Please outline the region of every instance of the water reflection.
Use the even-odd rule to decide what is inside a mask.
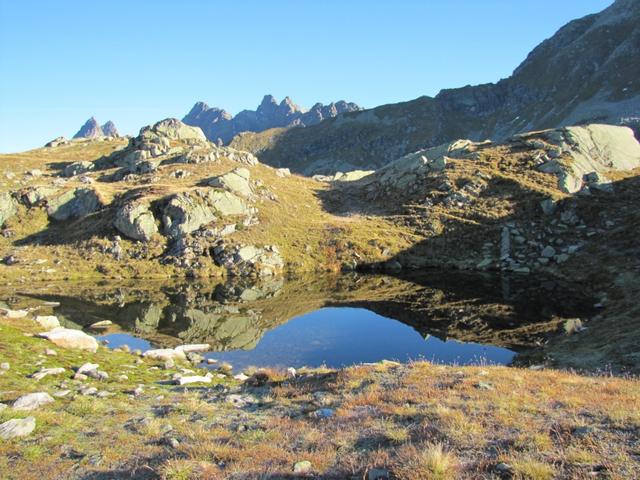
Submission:
[[[213,357],[236,364],[297,366],[326,364],[336,366],[387,359],[407,360],[421,358],[445,363],[510,362],[514,353],[535,348],[556,331],[564,318],[584,315],[590,302],[570,286],[547,281],[532,284],[530,278],[523,279],[483,275],[426,273],[422,275],[403,278],[375,275],[326,275],[294,279],[276,279],[255,283],[240,281],[224,283],[162,283],[146,282],[96,285],[82,284],[49,285],[38,291],[22,292],[22,301],[47,300],[61,303],[52,310],[67,326],[86,328],[98,321],[111,320],[113,325],[99,334],[108,336],[111,345],[134,341],[128,335],[142,338],[151,345],[161,347],[189,343],[210,343]]]

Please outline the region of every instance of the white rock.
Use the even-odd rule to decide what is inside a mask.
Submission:
[[[13,310],[4,308],[0,308],[0,315],[9,318],[15,319],[19,318],[23,318],[27,316],[29,312],[26,310]]]
[[[143,357],[152,359],[157,360],[165,361],[169,359],[185,359],[186,357],[185,353],[176,349],[155,349],[149,350],[143,353]]]
[[[27,411],[35,409],[54,401],[54,398],[45,392],[36,392],[19,397],[13,404],[13,409]]]
[[[185,345],[179,346],[174,349],[177,352],[181,352],[184,354],[195,352],[203,352],[207,351],[211,348],[209,344],[189,344]]]
[[[36,425],[36,421],[34,417],[28,417],[23,419],[13,419],[0,424],[0,438],[6,440],[18,437],[26,436],[33,432]]]
[[[57,345],[64,348],[86,350],[96,353],[98,347],[98,343],[95,338],[79,330],[58,327],[48,332],[44,332],[39,334],[40,337],[45,338]]]
[[[245,373],[241,373],[239,374],[238,374],[233,377],[236,380],[241,381],[245,381],[250,377],[244,374]]]
[[[94,323],[90,325],[90,328],[95,328],[93,329],[100,328],[105,328],[112,325],[113,323],[112,321],[108,320],[102,320],[104,321],[99,321]]]
[[[184,385],[194,383],[211,383],[212,379],[211,373],[204,376],[184,376],[180,377],[175,381],[179,385]]]
[[[56,316],[38,316],[34,319],[40,326],[46,329],[52,329],[60,326],[60,322]]]
[[[63,373],[66,371],[65,368],[59,367],[55,368],[44,368],[37,372],[32,375],[31,378],[33,378],[37,380],[42,380],[40,379],[44,378],[49,375],[58,375]]]

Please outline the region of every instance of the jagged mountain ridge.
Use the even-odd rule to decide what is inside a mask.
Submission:
[[[423,97],[410,101],[342,115],[308,128],[265,132],[261,134],[245,135],[234,140],[234,146],[258,154],[263,161],[278,166],[285,166],[307,174],[377,168],[404,154],[459,138],[502,140],[519,132],[593,122],[619,124],[640,116],[640,17],[640,3],[636,0],[618,0],[604,11],[570,22],[534,49],[510,77],[495,83],[444,90],[434,97]]]
[[[359,106],[352,102],[340,101],[326,105],[317,102],[310,110],[303,109],[292,101],[288,96],[279,103],[272,95],[265,95],[261,103],[256,110],[244,110],[234,116],[225,110],[215,107],[209,107],[205,102],[197,102],[191,110],[183,119],[184,123],[201,128],[209,140],[227,143],[236,135],[243,132],[261,132],[268,129],[279,127],[304,126],[314,125],[325,119],[334,117],[342,113],[360,110]]]
[[[118,131],[113,121],[109,120],[102,127],[95,118],[91,116],[73,137],[74,138],[96,138],[105,136],[110,137],[118,137],[119,135]]]

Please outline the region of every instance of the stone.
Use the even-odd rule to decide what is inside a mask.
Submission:
[[[96,370],[99,366],[99,364],[90,363],[86,363],[77,369],[76,374],[81,375],[87,375],[91,372]]]
[[[174,349],[151,349],[153,350],[148,350],[142,354],[143,357],[148,358],[155,360],[165,361],[169,359],[186,359],[186,355],[182,351],[178,351]]]
[[[114,223],[114,227],[124,235],[131,239],[143,242],[148,242],[159,231],[153,214],[149,209],[149,205],[142,203],[130,202],[119,208],[116,212]]]
[[[368,470],[367,476],[367,480],[389,480],[390,476],[390,472],[388,470],[376,468],[375,468]]]
[[[48,393],[44,392],[36,392],[19,397],[13,404],[12,407],[15,410],[24,411],[28,411],[36,409],[44,405],[51,403],[55,401]]]
[[[311,462],[306,460],[296,462],[293,467],[293,471],[294,473],[303,474],[307,474],[311,472],[313,467],[312,466]]]
[[[57,356],[57,352],[55,350],[48,348],[46,349],[45,350],[45,355],[50,356]]]
[[[276,175],[283,178],[285,177],[289,177],[291,176],[291,172],[289,168],[277,168],[275,171]]]
[[[58,188],[47,186],[35,186],[31,187],[22,193],[21,200],[27,207],[33,207],[38,206],[45,202],[46,199],[58,192]]]
[[[72,349],[87,350],[95,353],[98,348],[98,343],[95,338],[79,330],[58,327],[48,332],[40,333],[39,336],[47,339],[60,347]]]
[[[199,352],[205,352],[211,349],[210,344],[186,344],[188,345],[183,345],[175,347],[175,352],[181,352],[185,354]]]
[[[30,416],[23,419],[13,419],[0,424],[0,438],[7,440],[14,438],[26,436],[32,433],[36,426],[36,419]]]
[[[113,322],[109,320],[102,320],[104,321],[99,321],[94,323],[90,325],[90,328],[95,329],[99,329],[106,328],[114,324],[113,323]]]
[[[557,206],[557,202],[554,200],[550,198],[540,201],[540,205],[542,210],[544,214],[549,216],[554,214],[556,210]]]
[[[235,215],[247,215],[249,211],[244,201],[231,192],[216,190],[205,190],[199,189],[192,192],[179,193],[171,197],[163,211],[163,222],[165,234],[171,238],[179,238],[198,229],[203,226],[213,222],[220,216]]]
[[[93,162],[85,161],[77,161],[79,162],[74,162],[66,166],[63,171],[63,176],[67,177],[71,177],[86,173],[96,168]]]
[[[323,419],[333,417],[335,414],[335,410],[334,410],[330,408],[321,408],[311,413],[310,416],[314,418]]]
[[[211,179],[209,183],[210,186],[223,189],[233,193],[241,197],[247,198],[251,196],[253,192],[249,181],[250,177],[250,173],[248,169],[244,168],[237,168],[227,173]]]
[[[14,319],[23,318],[27,316],[29,312],[26,310],[20,309],[22,310],[14,310],[6,308],[0,308],[0,315],[4,317]]]
[[[205,376],[196,376],[198,375],[190,376],[182,376],[177,379],[176,382],[179,385],[184,385],[194,383],[211,383],[212,379],[212,375],[210,373]]]
[[[17,208],[16,203],[12,196],[8,192],[0,193],[0,227],[4,226],[5,222],[10,218],[14,216],[17,212]]]
[[[59,367],[55,368],[44,368],[30,376],[32,378],[39,381],[40,380],[45,377],[49,375],[58,375],[63,373],[66,372],[65,368]]]
[[[90,188],[84,188],[84,187],[66,191],[62,194],[47,200],[47,214],[53,219],[59,221],[63,221],[74,218],[80,218],[96,211],[102,207],[102,203],[96,191]]]
[[[541,255],[544,258],[552,258],[555,254],[556,256],[556,251],[554,247],[553,247],[549,245],[542,250]]]
[[[60,326],[60,322],[56,316],[36,316],[35,321],[43,328],[48,329],[52,329]]]
[[[79,391],[80,394],[84,396],[93,396],[97,395],[98,391],[99,390],[95,387],[82,387]]]
[[[10,364],[7,362],[3,362],[1,363],[0,364],[0,370],[6,371],[10,370]]]

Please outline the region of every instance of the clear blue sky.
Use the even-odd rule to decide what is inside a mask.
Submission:
[[[169,116],[182,117],[198,99],[236,113],[242,109],[255,108],[266,92],[280,99],[287,95],[303,106],[343,99],[368,107],[436,94],[440,89],[493,81],[508,76],[534,46],[572,19],[605,9],[613,0],[321,0],[226,0],[126,0],[90,1],[0,0],[0,153],[36,147],[59,135],[71,136],[93,114],[102,124],[111,118],[123,133],[134,134],[144,125]]]

